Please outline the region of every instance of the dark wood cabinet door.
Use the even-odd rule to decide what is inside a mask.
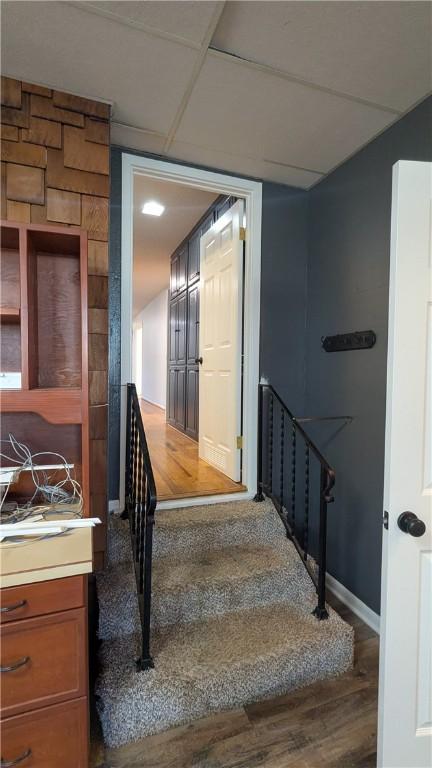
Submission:
[[[188,368],[186,378],[186,433],[195,440],[198,440],[198,406],[199,402],[198,398],[199,388],[199,371],[197,367],[192,368]]]
[[[177,303],[177,329],[176,334],[177,338],[176,347],[176,363],[179,365],[186,365],[186,335],[187,327],[186,323],[187,319],[187,294],[185,293],[178,298]]]
[[[196,360],[199,356],[199,285],[197,283],[188,289],[188,304],[187,337],[187,365],[196,365]]]
[[[187,284],[187,275],[188,253],[188,242],[177,251],[178,264],[177,269],[177,281],[176,288],[178,294],[185,289]]]
[[[168,373],[168,379],[167,408],[167,420],[172,423],[176,422],[175,421],[175,413],[176,391],[176,375],[177,371],[173,368],[169,368]]]
[[[200,270],[200,248],[201,228],[189,239],[188,260],[188,285],[192,284],[198,279]]]
[[[176,387],[175,410],[175,423],[178,428],[184,431],[185,429],[185,405],[186,383],[186,368],[176,369]]]
[[[179,262],[178,251],[171,256],[170,275],[170,293],[171,297],[175,296],[178,291],[178,266]]]
[[[202,223],[200,229],[200,236],[201,236],[207,232],[213,224],[215,219],[214,220],[214,215],[213,210]]]
[[[168,360],[170,365],[175,363],[177,360],[177,339],[178,335],[177,331],[178,327],[178,300],[172,300],[169,305],[169,339]]]

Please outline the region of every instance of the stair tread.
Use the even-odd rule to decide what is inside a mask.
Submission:
[[[249,664],[264,656],[269,656],[321,644],[324,638],[330,641],[341,634],[351,639],[353,629],[335,612],[330,609],[330,619],[319,622],[312,614],[315,603],[312,597],[302,608],[288,603],[281,603],[215,616],[202,621],[189,622],[159,629],[152,633],[152,651],[157,670],[151,672],[152,676],[168,675],[178,679],[198,680],[204,675],[217,676],[223,668],[227,669],[238,664]],[[136,670],[130,651],[133,641],[138,648],[139,634],[119,639],[103,641],[102,662],[112,654],[116,655],[118,663],[111,668],[115,676],[124,674],[126,668],[131,672]],[[122,654],[117,657],[117,652],[123,646],[128,648],[128,659]]]
[[[155,517],[157,528],[179,528],[218,524],[222,522],[234,522],[276,514],[271,500],[267,499],[261,503],[257,503],[252,500],[202,505],[157,511]]]
[[[290,542],[282,540],[282,547],[249,545],[229,547],[218,550],[206,550],[194,559],[185,555],[173,557],[169,556],[161,557],[154,561],[152,570],[153,590],[155,594],[181,592],[207,583],[220,584],[241,580],[267,573],[290,569],[295,577],[304,571],[297,554]],[[117,586],[123,590],[122,581],[130,579],[132,585],[134,575],[131,561],[123,561],[108,568],[100,578],[109,582],[112,589]]]
[[[138,655],[139,635],[103,642],[101,648],[102,671],[97,688],[105,703],[101,711],[102,722],[106,721],[105,731],[109,742],[114,745],[130,738],[135,738],[222,708],[232,707],[296,688],[327,676],[333,676],[348,669],[352,662],[352,629],[332,610],[328,621],[319,622],[310,614],[314,604],[312,597],[301,608],[285,603],[246,610],[185,624],[180,624],[154,632],[151,646],[156,669],[137,674],[132,651]],[[127,708],[127,724],[122,719],[122,701]]]
[[[162,557],[154,562],[153,581],[155,591],[166,592],[182,592],[186,589],[209,583],[214,584],[238,581],[269,572],[284,570],[289,568],[297,571],[292,555],[292,547],[287,546],[284,541],[286,553],[277,548],[268,546],[263,547],[245,546],[230,547],[220,550],[210,550],[202,552],[195,560],[185,557],[178,558]]]

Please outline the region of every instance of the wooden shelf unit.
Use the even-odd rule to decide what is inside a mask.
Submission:
[[[21,373],[21,389],[0,389],[2,419],[1,436],[4,440],[11,431],[17,439],[27,444],[33,452],[47,450],[59,453],[75,465],[75,474],[83,489],[85,514],[89,515],[89,443],[87,277],[87,233],[79,228],[33,225],[1,221],[0,291],[0,361],[2,374]]]

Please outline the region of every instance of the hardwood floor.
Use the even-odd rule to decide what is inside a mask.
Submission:
[[[141,410],[149,447],[156,485],[158,500],[167,500],[215,494],[235,493],[246,490],[240,483],[236,483],[204,461],[198,457],[198,444],[193,440],[166,423],[164,410],[144,400],[140,400]]]
[[[93,760],[90,768],[371,768],[376,765],[376,734],[379,637],[334,597],[329,601],[355,629],[355,662],[353,670],[335,679],[318,683],[290,694],[232,711],[213,715],[185,726],[181,726],[120,748],[104,750],[102,745],[96,740],[93,745]]]

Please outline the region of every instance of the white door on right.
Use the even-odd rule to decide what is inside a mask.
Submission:
[[[401,161],[393,167],[393,181],[387,391],[384,508],[388,515],[388,527],[383,532],[380,674],[378,736],[378,768],[429,768],[432,764],[432,163]]]
[[[199,390],[199,456],[214,466],[236,482],[240,482],[240,446],[237,439],[241,436],[241,384],[242,341],[243,265],[243,201],[238,201],[201,237],[200,250],[200,312],[199,341],[200,355]]]

